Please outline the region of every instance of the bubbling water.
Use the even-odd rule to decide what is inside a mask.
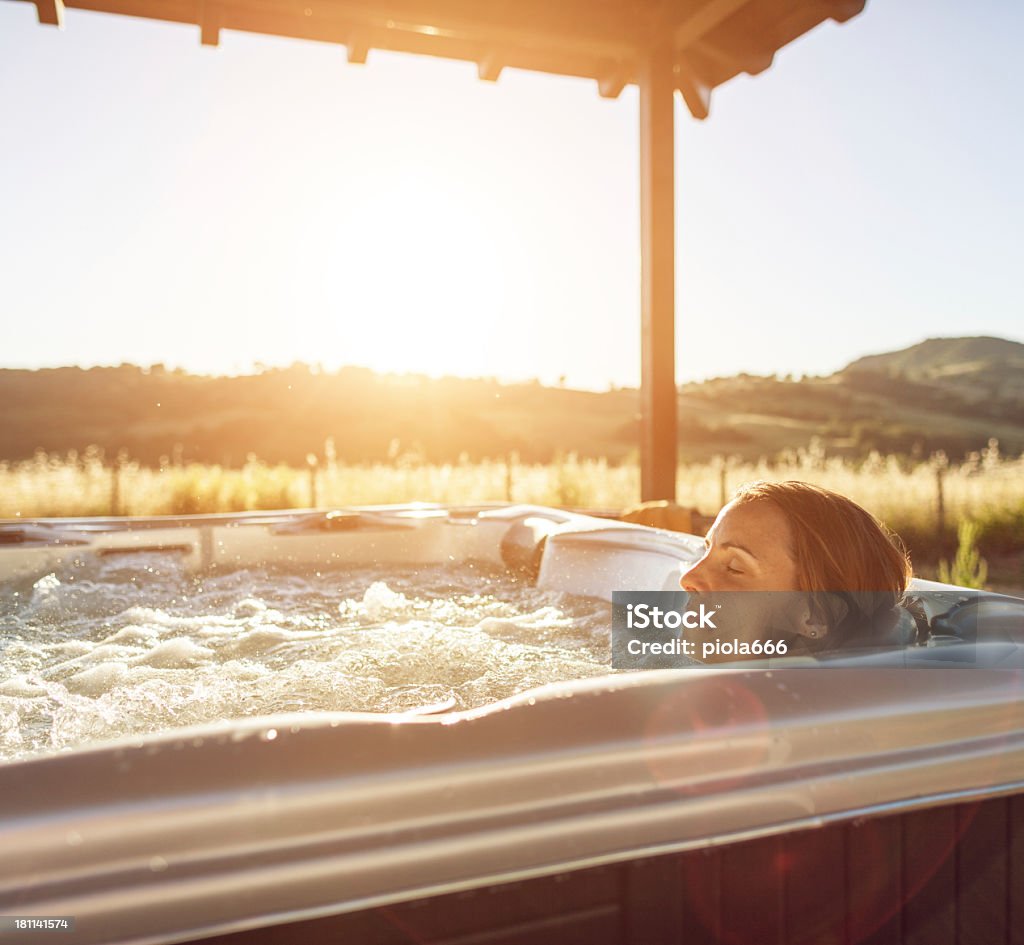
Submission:
[[[541,684],[609,673],[609,610],[607,602],[539,590],[475,562],[445,568],[325,570],[299,573],[269,568],[200,575],[186,574],[172,555],[140,554],[77,562],[65,572],[0,586],[0,759],[11,760],[123,736],[134,736],[190,725],[295,711],[397,712],[442,702],[459,709],[481,706]]]

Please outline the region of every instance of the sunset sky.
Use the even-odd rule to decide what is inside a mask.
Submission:
[[[472,65],[371,51],[366,65],[348,65],[342,47],[227,32],[218,49],[200,47],[197,28],[68,10],[64,31],[39,25],[30,3],[1,3],[0,19],[0,367],[161,362],[202,372],[235,372],[298,360],[390,371],[557,380],[586,388],[638,383],[639,370],[638,94],[630,88],[616,101],[600,99],[594,83],[507,70],[496,84],[480,82]],[[768,73],[734,80],[714,93],[710,120],[696,123],[677,102],[677,315],[680,380],[735,372],[827,373],[861,354],[902,347],[933,335],[995,334],[1024,341],[1024,122],[1023,6],[1005,0],[874,2],[843,27],[828,23],[781,51]]]

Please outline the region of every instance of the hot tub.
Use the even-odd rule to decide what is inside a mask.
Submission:
[[[813,667],[789,665],[604,674],[543,686],[459,711],[440,705],[413,705],[399,712],[287,713],[133,735],[0,765],[0,916],[74,917],[73,931],[34,932],[30,939],[82,943],[161,942],[588,942],[1017,942],[1024,926],[1024,710],[1021,702],[1024,601],[916,581],[911,595],[921,646]],[[103,560],[175,559],[188,574],[232,573],[271,561],[291,569],[365,566],[431,568],[459,561],[516,573],[522,585],[583,600],[609,600],[612,590],[674,590],[682,564],[700,554],[701,540],[532,506],[449,508],[418,506],[157,519],[53,520],[0,525],[0,582],[11,588]]]

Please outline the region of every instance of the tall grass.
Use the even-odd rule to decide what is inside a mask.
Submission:
[[[938,576],[940,581],[965,587],[981,589],[985,587],[988,575],[988,565],[976,546],[977,534],[977,526],[969,519],[963,519],[958,526],[958,547],[956,555],[951,564],[944,559],[939,563]]]
[[[969,455],[960,463],[950,463],[942,454],[921,462],[908,462],[905,458],[872,453],[860,463],[829,456],[815,446],[789,454],[777,463],[726,464],[727,492],[751,479],[796,479],[815,483],[852,498],[901,535],[908,546],[931,557],[952,553],[958,546],[958,523],[969,518],[975,523],[977,544],[989,554],[1024,549],[1024,457],[1001,457],[997,443],[991,440],[987,449]],[[719,483],[708,467],[685,467],[679,472],[678,501],[703,509],[719,507]],[[939,511],[939,478],[943,497],[943,515]]]
[[[59,457],[40,453],[29,461],[0,464],[0,518],[20,518],[117,514],[158,515],[310,506],[315,487],[317,505],[338,506],[417,501],[464,504],[510,501],[582,508],[622,509],[639,501],[640,479],[637,463],[611,464],[601,459],[583,459],[571,454],[549,465],[521,463],[517,460],[426,464],[398,459],[389,463],[347,465],[330,458],[317,466],[299,469],[283,465],[269,465],[252,456],[242,468],[170,463],[156,470],[123,460],[109,465],[97,449]],[[1024,549],[1024,458],[1003,458],[995,445],[958,463],[917,462],[873,454],[860,463],[828,456],[815,445],[772,462],[748,463],[718,460],[679,468],[677,501],[710,516],[720,507],[721,498],[745,481],[799,479],[816,483],[852,497],[897,531],[912,548],[931,550],[934,559],[957,548],[957,523],[968,518],[977,525],[977,544],[987,553]],[[940,524],[937,508],[937,466],[941,466],[944,514]]]

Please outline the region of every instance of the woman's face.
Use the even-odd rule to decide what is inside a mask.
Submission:
[[[762,591],[799,591],[796,563],[791,555],[792,531],[784,514],[770,501],[756,500],[740,504],[730,503],[722,509],[705,538],[706,550],[704,556],[683,575],[680,581],[681,587],[691,593],[743,590]]]

